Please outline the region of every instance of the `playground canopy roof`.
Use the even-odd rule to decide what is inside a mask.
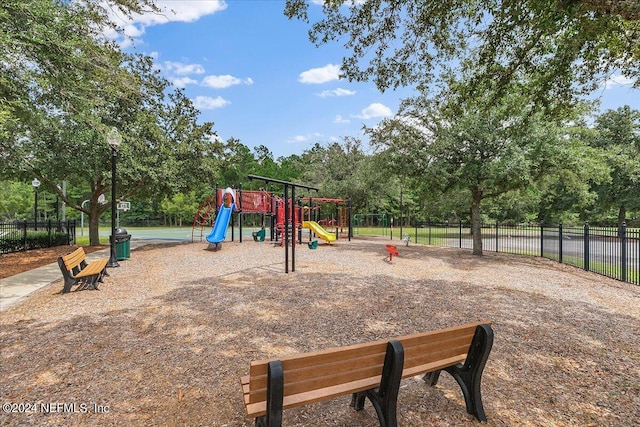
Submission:
[[[249,180],[257,179],[255,180],[261,180],[268,184],[269,183],[275,183],[282,184],[288,187],[288,186],[301,188],[318,191],[320,190],[316,187],[309,186],[302,184],[296,183],[265,177],[250,174],[248,177]]]

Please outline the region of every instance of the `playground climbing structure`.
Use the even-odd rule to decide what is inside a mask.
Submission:
[[[223,197],[224,189],[217,188],[215,192],[208,197],[199,207],[194,216],[192,231],[192,242],[203,240],[213,226],[219,210]],[[257,191],[232,190],[235,203],[235,208],[233,212],[238,215],[247,214],[256,214],[271,215],[272,209],[272,193],[263,190]],[[239,223],[241,227],[241,219]]]

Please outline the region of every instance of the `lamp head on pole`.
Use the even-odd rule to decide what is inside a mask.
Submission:
[[[32,186],[36,189],[40,186],[41,183],[40,182],[37,178],[34,178],[32,182]]]
[[[122,140],[122,138],[120,134],[117,129],[118,128],[112,127],[110,131],[108,133],[106,138],[109,145],[113,150],[117,150]]]

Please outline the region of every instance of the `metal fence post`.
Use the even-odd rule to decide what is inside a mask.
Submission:
[[[621,280],[626,283],[627,279],[627,252],[626,247],[627,243],[626,232],[626,222],[623,221],[621,231]]]
[[[496,242],[495,243],[495,251],[498,252],[499,252],[498,242],[499,238],[499,221],[496,221],[496,225],[495,238]]]
[[[584,270],[589,271],[589,261],[590,257],[589,248],[589,226],[588,222],[585,222],[584,229]]]
[[[428,232],[428,245],[431,245],[432,241],[431,240],[431,222],[429,218],[427,222]]]
[[[463,220],[459,219],[459,248],[462,248],[462,221]]]
[[[23,230],[23,250],[27,250],[27,221],[25,220],[23,224],[24,225]]]
[[[559,225],[558,239],[559,238],[558,248],[559,252],[559,263],[563,263],[563,226],[561,222]]]
[[[540,224],[540,257],[544,257],[544,225],[542,224]]]

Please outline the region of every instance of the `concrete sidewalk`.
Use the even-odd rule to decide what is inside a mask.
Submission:
[[[56,260],[56,262],[0,280],[0,312],[20,303],[32,293],[62,279],[62,274]],[[149,239],[132,239],[130,245],[131,250],[147,245],[152,244],[175,242],[175,240]],[[110,249],[105,249],[87,254],[87,261],[90,261],[101,258],[108,258],[110,255]],[[59,289],[62,290],[62,282]]]

